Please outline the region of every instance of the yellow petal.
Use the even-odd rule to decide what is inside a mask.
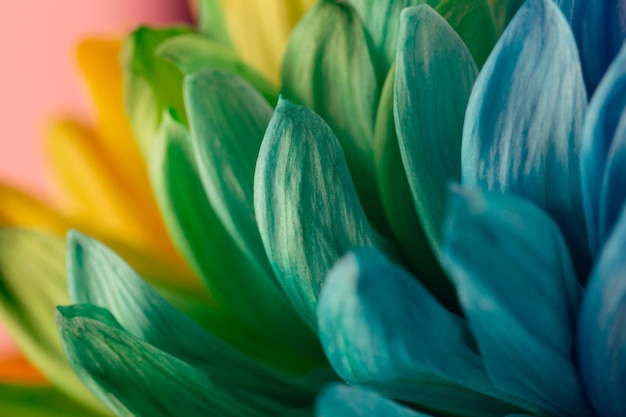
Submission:
[[[64,234],[68,227],[68,222],[62,215],[36,198],[20,190],[4,185],[0,185],[0,226],[19,226],[47,231],[57,234]]]
[[[246,62],[257,69],[270,80],[277,84],[279,80],[279,71],[288,36],[292,29],[308,8],[314,4],[315,0],[222,0],[224,12],[232,41],[237,51]]]
[[[0,358],[0,383],[21,384],[33,384],[42,385],[47,383],[45,379],[23,356],[14,356],[16,357],[4,358]]]

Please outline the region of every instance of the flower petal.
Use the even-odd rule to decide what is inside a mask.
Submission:
[[[626,144],[626,48],[623,48],[598,87],[590,103],[589,109],[585,117],[581,147],[582,194],[587,223],[587,232],[592,253],[598,256],[605,241],[610,234],[626,200],[626,189],[623,182],[624,174],[624,148]]]
[[[371,246],[375,244],[371,231],[353,187],[341,147],[333,133],[320,117],[309,109],[281,99],[268,128],[260,151],[255,175],[254,196],[255,209],[261,235],[269,258],[283,288],[296,309],[313,330],[317,328],[316,312],[319,291],[324,276],[338,258],[354,246]]]
[[[64,234],[69,227],[68,222],[63,215],[36,198],[19,189],[13,187],[0,184],[0,226],[14,226],[35,229],[60,235]]]
[[[414,411],[399,404],[385,398],[375,392],[363,389],[357,389],[342,385],[332,385],[324,390],[318,397],[315,404],[315,415],[318,417],[368,417],[372,416],[399,417],[425,417],[428,415]]]
[[[626,248],[626,216],[623,211],[597,262],[586,290],[578,325],[577,348],[580,370],[587,393],[599,414],[605,417],[616,417],[625,415],[624,388],[626,384],[626,334],[624,330],[626,323],[626,264],[624,256]]]
[[[231,42],[223,7],[221,6],[222,0],[190,0],[192,8],[197,14],[198,18],[197,21],[198,31],[210,39],[216,41],[225,46],[230,46]]]
[[[14,417],[93,417],[97,415],[101,416],[104,414],[95,414],[94,412],[88,411],[62,394],[53,387],[43,386],[5,385],[0,383],[0,409],[4,415]]]
[[[340,376],[351,384],[368,386],[391,398],[413,402],[442,414],[470,416],[497,416],[516,411],[516,407],[496,399],[508,400],[507,396],[496,390],[489,381],[468,327],[462,319],[446,310],[424,289],[420,283],[400,268],[393,265],[377,252],[370,249],[361,249],[350,253],[339,261],[327,276],[321,293],[318,311],[320,339],[331,364]]]
[[[154,29],[146,27],[140,27],[131,34],[126,40],[121,53],[121,60],[124,73],[126,111],[130,119],[134,134],[144,155],[148,152],[160,126],[160,119],[166,109],[170,107],[174,108],[179,117],[186,118],[182,94],[182,84],[183,76],[176,66],[155,53],[160,44],[167,40],[176,36],[191,33],[191,29],[186,27],[172,27],[161,29]]]
[[[75,400],[96,411],[104,411],[103,407],[82,385],[67,362],[58,338],[52,315],[55,306],[69,301],[66,285],[64,256],[65,246],[62,238],[34,231],[10,228],[0,228],[0,314],[4,324],[21,351],[49,381]]]
[[[479,185],[490,190],[500,190],[528,198],[549,212],[563,231],[580,277],[585,277],[590,264],[580,192],[578,155],[583,117],[586,106],[586,96],[575,42],[565,19],[551,0],[528,0],[519,11],[501,38],[478,78],[468,105],[463,134],[463,183],[470,185]]]
[[[448,214],[444,230],[445,242],[444,248],[445,265],[455,281],[461,304],[475,337],[490,378],[496,387],[514,396],[530,402],[556,415],[573,416],[594,416],[593,412],[585,397],[572,359],[573,343],[580,296],[580,288],[565,243],[557,226],[549,216],[531,203],[511,196],[496,194],[486,194],[480,191],[456,189],[450,194]]]
[[[227,372],[223,379],[276,398],[307,398],[306,386],[302,389],[292,386],[292,380],[283,379],[234,349],[219,338],[205,330],[163,299],[143,281],[135,272],[110,250],[97,242],[76,232],[71,232],[69,241],[68,254],[70,289],[73,302],[89,304],[107,309],[125,330],[134,336],[206,372]],[[237,327],[237,322],[227,315],[216,315],[211,330],[216,330],[228,340],[233,338],[228,334],[244,330]],[[255,334],[238,334],[236,341],[254,344]],[[228,320],[228,325],[224,327],[223,320]],[[256,346],[249,346],[254,351]]]
[[[498,34],[499,35],[503,32],[511,20],[514,16],[525,0],[490,0],[493,9],[494,19],[496,26]]]
[[[295,29],[289,41],[282,69],[282,93],[285,98],[295,103],[307,106],[321,116],[337,136],[345,153],[345,157],[356,189],[367,215],[377,227],[385,222],[376,187],[373,149],[374,145],[374,124],[380,92],[386,72],[380,71],[375,67],[365,30],[356,12],[346,1],[319,1]]]
[[[126,332],[108,310],[90,305],[77,305],[57,308],[56,320],[66,353],[76,372],[82,380],[105,405],[118,415],[146,416],[215,415],[238,417],[260,417],[266,415],[288,416],[293,415],[305,417],[305,404],[283,405],[245,387],[247,381],[233,376],[231,372],[236,374],[237,368],[229,367],[226,363],[210,372],[206,372]],[[188,334],[185,339],[196,335]]]
[[[150,155],[150,172],[156,194],[173,239],[190,264],[197,270],[220,305],[226,306],[231,316],[228,327],[232,326],[234,318],[249,329],[263,329],[256,337],[257,341],[251,344],[248,337],[230,342],[241,349],[254,350],[256,355],[262,354],[265,360],[292,371],[301,371],[320,361],[322,356],[319,348],[313,341],[313,335],[300,320],[269,272],[259,269],[259,265],[250,261],[231,237],[208,200],[201,182],[192,150],[191,140],[185,127],[175,121],[171,115],[165,115],[162,119],[162,130],[154,143]],[[228,331],[228,335],[236,337],[239,332]]]
[[[398,47],[394,110],[396,127],[402,158],[418,215],[424,231],[436,255],[439,251],[440,229],[443,216],[447,182],[461,177],[461,138],[465,109],[477,72],[473,59],[462,41],[444,19],[428,6],[421,5],[407,9],[403,12]]]
[[[188,34],[174,37],[163,42],[157,49],[157,54],[171,61],[185,74],[191,74],[209,68],[219,69],[239,76],[249,83],[265,97],[272,106],[277,102],[277,89],[266,79],[252,68],[243,63],[231,49],[198,35]]]

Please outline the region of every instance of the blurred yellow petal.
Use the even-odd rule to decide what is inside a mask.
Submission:
[[[279,79],[279,70],[289,34],[298,21],[318,0],[221,0],[221,4],[227,24],[229,37],[237,51],[244,61],[255,68],[267,78],[278,85]],[[198,0],[190,0],[192,10],[197,10]]]
[[[34,197],[20,190],[4,185],[0,185],[0,226],[19,226],[47,231],[57,234],[64,234],[68,227],[68,222],[62,215]]]
[[[17,357],[4,358],[0,358],[0,383],[23,384],[35,384],[39,385],[46,384],[45,378],[22,356],[15,356]]]

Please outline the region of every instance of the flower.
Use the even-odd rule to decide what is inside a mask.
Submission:
[[[313,399],[323,384],[336,379],[319,346],[315,313],[322,278],[338,258],[355,245],[382,245],[400,259],[406,255],[391,242],[392,228],[379,233],[365,216],[379,214],[376,227],[384,228],[389,219],[371,186],[379,181],[374,166],[375,118],[384,119],[380,139],[385,152],[394,105],[393,81],[396,37],[404,39],[399,49],[408,58],[395,63],[401,75],[413,75],[412,64],[429,65],[437,83],[449,74],[437,72],[450,64],[461,93],[442,94],[458,133],[471,82],[478,72],[474,59],[484,61],[498,34],[488,3],[445,2],[435,10],[426,6],[409,8],[399,25],[404,3],[389,3],[389,20],[382,23],[367,5],[324,0],[315,5],[291,34],[281,71],[283,97],[273,109],[277,91],[269,81],[214,39],[200,36],[186,28],[138,29],[127,40],[123,55],[128,114],[148,167],[152,186],[169,232],[187,262],[208,287],[216,303],[202,306],[204,329],[178,311],[141,280],[137,274],[109,249],[81,233],[71,233],[68,244],[69,279],[73,305],[58,308],[57,321],[66,353],[80,378],[102,402],[119,415],[199,414],[211,411],[226,415],[310,414]],[[454,309],[451,288],[432,253],[417,258],[416,269],[424,267],[431,286]],[[410,41],[407,33],[431,34],[439,41],[429,45]],[[400,159],[400,150],[389,141],[391,156]],[[312,106],[327,122],[310,110],[289,100]],[[397,106],[407,106],[408,97],[401,94]],[[476,37],[475,25],[488,28]],[[350,176],[362,179],[355,190]],[[403,206],[401,213],[414,211],[412,207]],[[371,201],[362,209],[359,199]],[[423,236],[422,247],[430,247]],[[409,244],[403,250],[414,253]]]
[[[594,35],[573,33],[558,8],[551,1],[529,0],[519,11],[490,56],[472,89],[463,127],[462,162],[463,187],[451,187],[441,234],[441,259],[455,286],[464,317],[453,315],[404,270],[373,249],[356,250],[338,263],[327,277],[320,296],[318,315],[322,343],[329,360],[340,376],[352,384],[379,392],[332,387],[318,399],[317,412],[321,417],[378,415],[423,416],[388,399],[407,401],[428,414],[477,415],[621,416],[625,414],[626,342],[623,324],[626,288],[623,283],[626,219],[624,214],[623,157],[624,80],[626,76],[626,49],[603,47],[618,44],[626,37],[623,31],[607,32],[614,38],[599,49],[614,61],[596,88],[580,60],[576,39],[591,39]],[[612,27],[595,21],[599,16],[610,21],[617,3],[605,4],[601,14],[588,15],[582,28]],[[587,90],[593,94],[587,107]]]

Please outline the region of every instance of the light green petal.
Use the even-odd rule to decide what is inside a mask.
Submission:
[[[278,96],[277,89],[268,80],[246,64],[242,62],[232,49],[195,34],[189,34],[174,37],[162,43],[157,50],[157,54],[173,62],[185,74],[190,74],[209,68],[220,69],[239,76],[249,83],[265,97],[272,106],[276,103]]]
[[[471,53],[479,69],[483,65],[494,46],[497,39],[497,33],[492,14],[492,10],[488,0],[443,0],[435,9],[455,30],[461,38]]]
[[[214,314],[204,318],[212,331],[244,351],[274,366],[294,372],[303,372],[321,361],[321,352],[314,350],[313,337],[288,304],[284,296],[270,278],[243,254],[221,222],[205,194],[191,148],[191,140],[186,129],[168,114],[163,117],[162,128],[154,144],[149,157],[150,175],[160,208],[169,231],[176,245],[189,263],[203,279],[220,305],[223,317],[214,318]]]
[[[305,416],[308,403],[289,405],[272,401],[258,392],[246,389],[230,379],[230,372],[235,371],[226,364],[213,372],[204,372],[190,364],[124,331],[107,310],[89,305],[68,306],[57,309],[57,323],[66,352],[78,375],[100,400],[119,416],[151,417],[170,416],[196,416],[217,415],[227,417],[259,417],[268,415],[285,416]]]
[[[377,173],[377,180],[384,209],[393,233],[416,275],[422,282],[440,301],[453,310],[458,310],[458,304],[452,284],[445,275],[433,253],[419,221],[406,175],[402,162],[395,125],[393,110],[395,78],[396,67],[394,63],[389,73],[383,89],[376,119],[376,136],[375,149]]]
[[[3,416],[12,417],[92,417],[96,415],[92,412],[86,410],[54,388],[47,386],[33,386],[11,385],[0,384],[0,410]]]
[[[226,22],[221,5],[222,0],[198,0],[198,28],[199,32],[211,39],[216,41],[226,46],[230,45],[230,39]]]
[[[268,255],[286,293],[298,311],[312,329],[317,329],[317,300],[322,282],[328,270],[347,251],[356,246],[374,246],[374,239],[351,181],[343,153],[336,137],[326,123],[310,109],[281,100],[267,130],[260,153],[255,175],[255,189],[254,202],[260,230]]]
[[[123,48],[121,56],[124,77],[126,110],[129,116],[133,131],[143,152],[147,154],[159,128],[162,115],[166,109],[172,107],[182,119],[186,118],[182,95],[182,82],[183,76],[175,65],[158,56],[155,52],[159,45],[166,40],[179,35],[191,33],[191,29],[186,27],[173,27],[162,29],[154,29],[146,27],[141,27],[132,33],[126,41]]]
[[[464,115],[470,92],[477,75],[477,70],[471,55],[462,41],[446,21],[427,5],[422,5],[404,10],[403,15],[398,47],[394,110],[396,127],[402,158],[418,215],[424,231],[436,255],[439,254],[440,232],[447,192],[447,182],[461,179],[461,140]]]
[[[373,149],[375,117],[381,88],[386,72],[375,68],[375,60],[370,51],[366,33],[360,20],[354,9],[344,1],[322,0],[302,19],[290,37],[282,67],[282,93],[287,100],[310,107],[325,120],[335,133],[343,148],[354,184],[368,216],[377,228],[384,232],[386,225],[376,186]]]
[[[0,317],[21,350],[29,359],[54,385],[77,401],[99,413],[106,413],[102,405],[90,394],[76,377],[65,357],[54,322],[54,309],[57,305],[69,302],[65,273],[65,242],[61,238],[39,232],[10,228],[0,228]]]

